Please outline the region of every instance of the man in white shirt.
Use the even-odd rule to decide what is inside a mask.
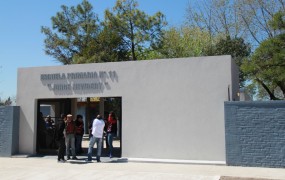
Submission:
[[[100,159],[102,147],[102,141],[104,129],[105,124],[104,120],[103,120],[101,115],[97,115],[97,116],[94,120],[92,124],[92,133],[91,131],[92,137],[91,135],[89,144],[88,153],[88,157],[87,161],[90,162],[92,161],[93,149],[95,142],[97,145],[97,153],[96,158],[97,162],[101,162]]]

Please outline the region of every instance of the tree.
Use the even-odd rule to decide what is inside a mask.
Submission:
[[[193,26],[198,27],[203,30],[207,30],[212,37],[219,34],[224,34],[232,38],[239,37],[243,38],[245,41],[250,43],[252,47],[256,47],[264,40],[270,37],[274,37],[276,35],[276,31],[269,26],[268,23],[273,17],[274,14],[280,10],[285,10],[285,0],[241,0],[236,1],[230,0],[199,0],[199,4],[197,1],[189,1],[189,5],[187,6],[186,13],[187,23]]]
[[[200,28],[200,29],[209,33],[211,38],[217,36],[221,34],[231,37],[231,38],[236,37],[240,37],[243,33],[240,25],[241,21],[238,17],[237,9],[234,6],[235,1],[223,0],[200,0],[198,1],[190,1],[186,9],[186,23],[191,26]]]
[[[97,53],[102,51],[104,45],[98,39],[102,29],[100,23],[96,14],[92,12],[93,6],[86,0],[84,0],[82,3],[74,7],[61,6],[62,11],[57,13],[54,17],[51,18],[52,22],[52,29],[46,27],[42,27],[42,33],[46,35],[45,44],[45,53],[53,57],[60,62],[64,64],[71,64],[91,62],[100,62],[104,60],[98,58]]]
[[[161,42],[157,49],[155,49],[155,52],[157,52],[157,58],[169,58],[190,57],[201,56],[203,53],[205,49],[210,42],[210,35],[206,32],[200,30],[200,29],[187,26],[183,26],[179,28],[172,27],[169,29],[164,31],[161,41]],[[153,55],[154,53],[150,54]]]
[[[72,7],[70,8],[66,6],[61,6],[62,11],[57,13],[56,16],[51,18],[52,22],[52,30],[47,27],[42,27],[42,33],[46,34],[45,45],[45,50],[46,54],[50,55],[59,61],[64,64],[72,64],[77,63],[81,56],[87,55],[87,57],[92,57],[92,50],[96,44],[96,38],[99,32],[99,24],[97,16],[92,11],[92,6],[88,1],[84,0],[81,4],[76,7]]]
[[[232,0],[199,0],[199,2],[192,0],[194,1],[189,1],[189,4],[186,10],[187,16],[187,23],[192,26],[198,27],[202,30],[207,30],[211,36],[211,38],[222,34],[226,37],[230,37],[230,39],[241,38],[247,43],[249,43],[252,50],[254,51],[263,41],[277,36],[281,33],[279,29],[273,28],[269,24],[278,11],[283,12],[285,11],[285,0],[240,0],[236,1]],[[252,81],[253,75],[243,76],[247,78],[247,82],[255,82],[256,87],[253,88],[253,84],[246,87],[252,87],[251,92],[257,91],[259,95],[263,94],[260,84],[264,85],[268,83],[260,82]],[[215,44],[214,42],[210,44],[209,49],[215,48]],[[243,66],[244,73],[249,73],[249,71]],[[251,60],[246,60],[245,64],[249,62]]]
[[[128,52],[126,47],[124,46],[123,41],[120,36],[112,31],[102,23],[101,26],[102,26],[102,30],[100,32],[97,37],[97,45],[93,44],[95,45],[89,47],[92,52],[90,55],[92,54],[92,58],[88,58],[88,53],[87,55],[83,54],[82,56],[76,57],[75,56],[76,61],[74,62],[79,63],[84,63],[105,62],[109,62],[124,61],[128,59]]]
[[[144,49],[156,44],[159,40],[162,34],[162,29],[166,23],[164,19],[164,15],[160,12],[158,12],[152,16],[147,15],[145,12],[141,11],[137,8],[139,4],[134,0],[117,0],[116,4],[113,9],[113,12],[109,10],[105,10],[105,25],[109,27],[113,31],[119,35],[124,42],[124,46],[128,48],[128,52],[129,52],[132,60],[137,60],[140,53],[144,53]]]
[[[10,97],[8,97],[8,98],[4,103],[5,106],[10,106],[12,103],[12,101]]]
[[[269,26],[270,26],[275,30],[279,30],[280,33],[284,33],[285,27],[285,8],[284,11],[280,11],[276,13],[273,17],[273,19],[269,22]]]
[[[241,38],[237,38],[231,39],[228,35],[226,38],[222,38],[215,44],[208,47],[205,52],[205,55],[231,55],[238,67],[240,67],[244,59],[250,55],[251,51],[250,45],[247,43]],[[243,71],[240,71],[239,74],[240,87],[244,87],[244,84],[246,80],[245,75]]]
[[[244,31],[247,32],[245,35],[248,35],[248,42],[251,42],[252,46],[256,47],[263,41],[269,38],[271,38],[277,35],[278,33],[275,29],[270,26],[270,22],[272,21],[274,15],[279,11],[285,11],[285,1],[283,0],[250,0],[252,1],[244,0],[239,0],[241,1],[237,1],[238,14],[243,23],[242,23]]]
[[[285,73],[284,75],[285,69],[285,35],[284,31],[285,29],[284,25],[285,21],[285,12],[278,12],[269,23],[274,29],[279,30],[280,33],[274,37],[269,38],[261,43],[259,47],[255,50],[254,54],[243,63],[242,66],[243,71],[247,73],[250,79],[252,79],[252,83],[258,84],[266,91],[268,95],[270,100],[284,99],[285,95]]]
[[[2,101],[0,97],[0,106],[8,106],[12,105],[13,102],[12,101],[10,97],[6,98],[8,99]]]

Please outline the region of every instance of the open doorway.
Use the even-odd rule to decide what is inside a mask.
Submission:
[[[107,98],[104,98],[104,118],[108,125],[108,122],[107,122],[111,112],[113,112],[114,115],[116,120],[116,126],[112,144],[113,144],[113,150],[112,155],[116,157],[121,157],[122,153],[121,128],[122,130],[122,98],[120,97],[111,97]],[[109,155],[108,139],[110,138],[108,132],[107,133],[104,139],[105,141],[105,145],[106,145],[104,149],[108,152],[105,152]],[[106,126],[105,125],[106,129],[105,129],[107,132],[108,127]]]
[[[109,154],[108,142],[106,141],[108,140],[107,125],[108,117],[110,112],[113,111],[116,117],[117,122],[116,125],[116,132],[113,139],[113,150],[112,155],[115,157],[121,157],[122,151],[121,135],[122,123],[122,98],[120,97],[91,97],[89,98],[84,98],[78,99],[77,106],[77,112],[81,115],[83,116],[85,128],[85,133],[82,144],[84,149],[85,149],[86,154],[89,144],[90,130],[92,126],[93,121],[96,117],[98,114],[102,115],[106,124],[106,126],[104,130],[105,131],[103,139],[103,143],[102,156],[108,156]],[[95,145],[94,148],[96,149]]]
[[[56,154],[57,144],[55,140],[55,129],[54,127],[59,118],[61,113],[65,113],[66,114],[71,112],[71,99],[39,99],[37,105],[37,141],[36,150],[37,154]]]
[[[51,119],[53,125],[60,118],[60,114],[72,114],[75,119],[77,115],[82,115],[84,124],[84,134],[82,142],[82,153],[78,154],[85,156],[87,153],[89,142],[89,131],[93,121],[98,114],[101,114],[106,122],[107,122],[109,114],[112,110],[115,113],[117,121],[117,131],[115,134],[113,141],[113,153],[112,153],[114,157],[121,157],[122,151],[121,135],[122,123],[122,97],[90,97],[86,98],[60,99],[39,99],[37,105],[37,111],[38,115],[37,120],[37,154],[57,154],[57,144],[55,140],[55,131],[53,127],[49,129],[46,125],[48,119]],[[102,156],[108,156],[109,152],[107,141],[107,134],[105,134],[103,143]]]

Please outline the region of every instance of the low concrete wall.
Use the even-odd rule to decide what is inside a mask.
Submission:
[[[225,123],[226,145],[226,159],[227,165],[240,166],[273,167],[285,167],[285,101],[271,101],[267,102],[225,102]]]
[[[0,156],[4,157],[8,157],[14,154],[18,153],[19,145],[19,107],[17,106],[2,106],[4,107],[0,107]]]

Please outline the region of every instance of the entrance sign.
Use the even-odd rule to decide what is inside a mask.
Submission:
[[[93,72],[84,72],[66,73],[44,74],[40,74],[40,79],[44,85],[48,87],[48,89],[55,92],[58,91],[72,91],[75,93],[79,91],[90,90],[103,90],[104,88],[109,86],[108,80],[110,80],[114,81],[118,77],[115,71],[108,71],[110,72],[103,71],[95,72],[97,71]],[[89,81],[87,82],[82,82],[82,80]],[[77,81],[79,80],[80,82]]]

